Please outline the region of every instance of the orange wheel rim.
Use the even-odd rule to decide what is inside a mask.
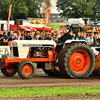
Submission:
[[[9,73],[10,73],[14,72],[15,68],[16,67],[10,67],[12,68],[6,67],[6,71]]]
[[[83,50],[78,50],[74,52],[71,57],[70,63],[71,67],[74,71],[75,72],[81,74],[87,71],[90,65],[90,58],[87,52]]]
[[[24,66],[23,69],[23,73],[26,75],[31,75],[32,73],[32,66],[28,64]]]

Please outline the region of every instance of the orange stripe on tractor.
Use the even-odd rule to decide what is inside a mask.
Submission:
[[[30,60],[32,62],[49,62],[53,61],[53,55],[52,51],[48,50],[48,58],[15,58],[7,59],[3,59],[4,63],[4,67],[7,67],[9,63],[20,63],[25,60]],[[29,55],[29,54],[28,53],[28,55]]]

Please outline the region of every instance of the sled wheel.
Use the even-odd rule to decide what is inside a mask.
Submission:
[[[28,79],[33,77],[35,73],[35,65],[30,61],[26,60],[24,61],[23,61],[19,64],[18,71],[19,76],[23,79]]]
[[[17,71],[17,65],[11,64],[8,65],[8,66],[1,69],[1,72],[7,77],[11,77],[15,75]]]
[[[59,68],[61,72],[63,75],[64,76],[66,77],[66,75],[70,76],[72,78],[80,78],[87,77],[91,74],[94,69],[95,61],[95,57],[91,48],[87,45],[83,43],[81,43],[77,44],[79,43],[75,44],[68,48],[64,47],[65,50],[64,51],[63,55],[59,56],[58,62],[59,66]]]

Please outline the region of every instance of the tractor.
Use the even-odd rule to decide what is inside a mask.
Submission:
[[[11,41],[11,46],[9,46],[9,48],[4,50],[5,54],[3,54],[1,59],[0,60],[0,68],[2,73],[7,77],[11,77],[16,74],[17,71],[18,73],[18,75],[23,79],[28,79],[33,77],[35,73],[36,69],[35,63],[37,64],[37,68],[42,68],[47,75],[52,76],[60,76],[74,78],[85,78],[92,74],[95,64],[95,56],[92,49],[87,43],[85,40],[66,40],[64,44],[63,43],[63,48],[60,50],[56,47],[62,43],[56,43],[55,41],[51,40],[13,40],[15,41]],[[73,27],[74,26],[71,26],[71,30]],[[8,52],[9,50],[10,52],[10,53]],[[78,28],[77,29],[78,31]],[[99,49],[98,50],[99,52]]]

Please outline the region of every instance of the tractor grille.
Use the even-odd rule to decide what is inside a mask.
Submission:
[[[19,57],[18,51],[18,47],[13,47],[13,56]]]

